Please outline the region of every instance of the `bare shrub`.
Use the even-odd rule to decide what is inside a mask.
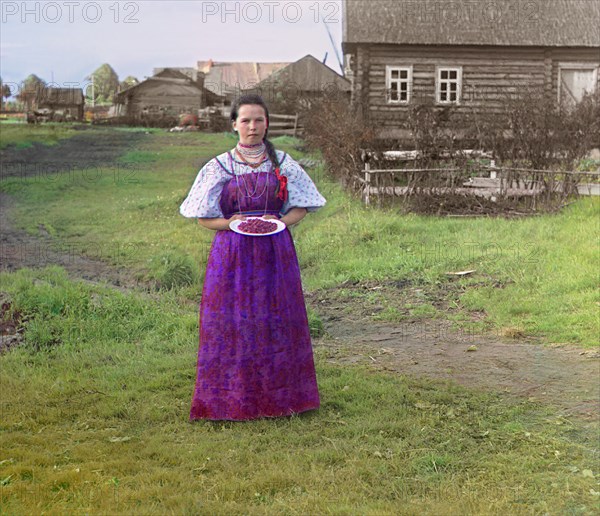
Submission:
[[[409,108],[405,126],[410,132],[414,147],[419,154],[414,164],[424,167],[428,166],[433,162],[440,159],[444,155],[453,154],[457,137],[455,133],[454,106],[436,107],[430,98],[417,98]]]
[[[309,148],[320,150],[332,176],[338,179],[345,186],[356,187],[354,179],[356,175],[363,167],[361,156],[364,148],[376,148],[375,132],[358,108],[351,106],[348,100],[342,96],[337,95],[313,100],[308,107],[303,108],[300,114],[303,121],[305,132],[305,140]]]
[[[517,165],[533,169],[565,168],[576,169],[578,161],[585,157],[590,150],[600,144],[600,101],[598,93],[585,95],[580,102],[571,107],[557,104],[555,98],[547,95],[543,91],[524,89],[520,95],[509,98],[504,102],[502,112],[498,114],[480,114],[470,117],[471,126],[475,137],[481,147],[490,150],[497,160],[505,164]]]

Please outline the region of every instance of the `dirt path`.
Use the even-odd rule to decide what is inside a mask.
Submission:
[[[51,180],[50,175],[59,171],[87,169],[91,167],[103,167],[103,170],[118,170],[117,159],[144,139],[145,134],[136,132],[108,132],[104,130],[92,128],[52,146],[35,143],[29,148],[21,149],[11,146],[0,151],[1,178],[16,178],[35,177],[41,180]],[[113,267],[104,262],[83,256],[67,246],[62,245],[50,236],[43,227],[39,227],[39,234],[34,236],[15,227],[12,211],[16,201],[7,194],[0,192],[0,269],[11,271],[26,267],[31,268],[42,268],[48,265],[58,265],[64,267],[71,277],[97,282],[107,281],[115,286],[131,288],[139,284],[132,278],[131,272]]]
[[[556,406],[558,410],[557,416],[578,418],[595,427],[599,424],[600,384],[600,354],[594,350],[590,351],[569,346],[555,347],[544,346],[542,342],[515,340],[452,330],[450,322],[435,320],[407,320],[400,323],[386,323],[372,320],[373,306],[358,296],[339,298],[336,288],[306,294],[307,302],[320,315],[327,336],[314,340],[314,344],[327,350],[329,362],[338,364],[357,363],[378,369],[410,375],[452,380],[464,386],[496,391]],[[406,299],[422,289],[409,285],[371,283],[347,285],[343,289],[367,292],[375,288],[383,297]]]
[[[383,308],[382,303],[392,301],[401,312],[406,305],[421,301],[424,295],[439,309],[450,310],[448,301],[456,295],[451,284],[443,286],[444,290],[424,292],[422,287],[407,281],[382,283],[374,282],[342,286],[306,294],[306,302],[321,316],[326,333],[325,337],[314,340],[315,347],[324,347],[332,363],[363,363],[377,369],[419,376],[450,379],[466,386],[505,392],[509,394],[555,405],[563,417],[576,417],[593,425],[599,424],[600,380],[599,352],[582,350],[572,347],[550,348],[539,342],[503,339],[493,335],[467,334],[451,330],[449,322],[434,320],[416,321],[408,319],[394,324],[375,321],[372,316]],[[39,236],[32,236],[15,228],[11,215],[15,200],[4,194],[0,194],[0,220],[1,268],[10,271],[25,267],[43,267],[50,264],[62,265],[73,278],[82,278],[89,281],[107,281],[119,288],[138,286],[131,273],[63,249],[41,228]],[[107,166],[145,137],[144,133],[111,132],[88,130],[52,147],[37,144],[29,149],[6,149],[0,153],[4,176],[39,173],[36,163],[41,163],[56,170],[75,165],[80,168],[99,165]],[[341,291],[352,291],[352,296],[340,295]],[[373,303],[373,292],[379,297]]]
[[[20,176],[29,177],[35,174],[50,174],[54,172],[73,169],[103,166],[115,166],[117,159],[140,142],[146,137],[145,132],[111,131],[101,128],[90,127],[69,138],[60,141],[55,145],[45,145],[35,141],[30,148],[19,148],[11,145],[0,151],[0,160],[2,164],[2,178]]]

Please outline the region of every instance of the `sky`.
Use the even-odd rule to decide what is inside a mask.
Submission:
[[[32,72],[56,86],[84,86],[86,77],[104,63],[109,63],[122,80],[130,74],[141,80],[151,75],[154,67],[194,67],[202,60],[247,62],[294,62],[309,53],[321,61],[328,52],[326,64],[341,74],[337,58],[326,28],[327,23],[341,60],[342,13],[340,0],[271,0],[209,1],[205,0],[167,1],[156,0],[114,1],[59,0],[55,1],[19,1],[0,0],[0,72],[3,82],[17,85]]]

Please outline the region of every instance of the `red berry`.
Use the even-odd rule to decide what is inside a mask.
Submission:
[[[277,223],[267,221],[263,219],[258,218],[255,218],[242,222],[238,227],[239,230],[245,233],[254,234],[260,234],[269,233],[277,229]]]

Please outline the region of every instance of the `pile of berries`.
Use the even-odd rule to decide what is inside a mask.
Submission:
[[[256,234],[260,234],[269,233],[277,229],[277,224],[260,218],[253,218],[239,224],[238,229],[245,233]]]

